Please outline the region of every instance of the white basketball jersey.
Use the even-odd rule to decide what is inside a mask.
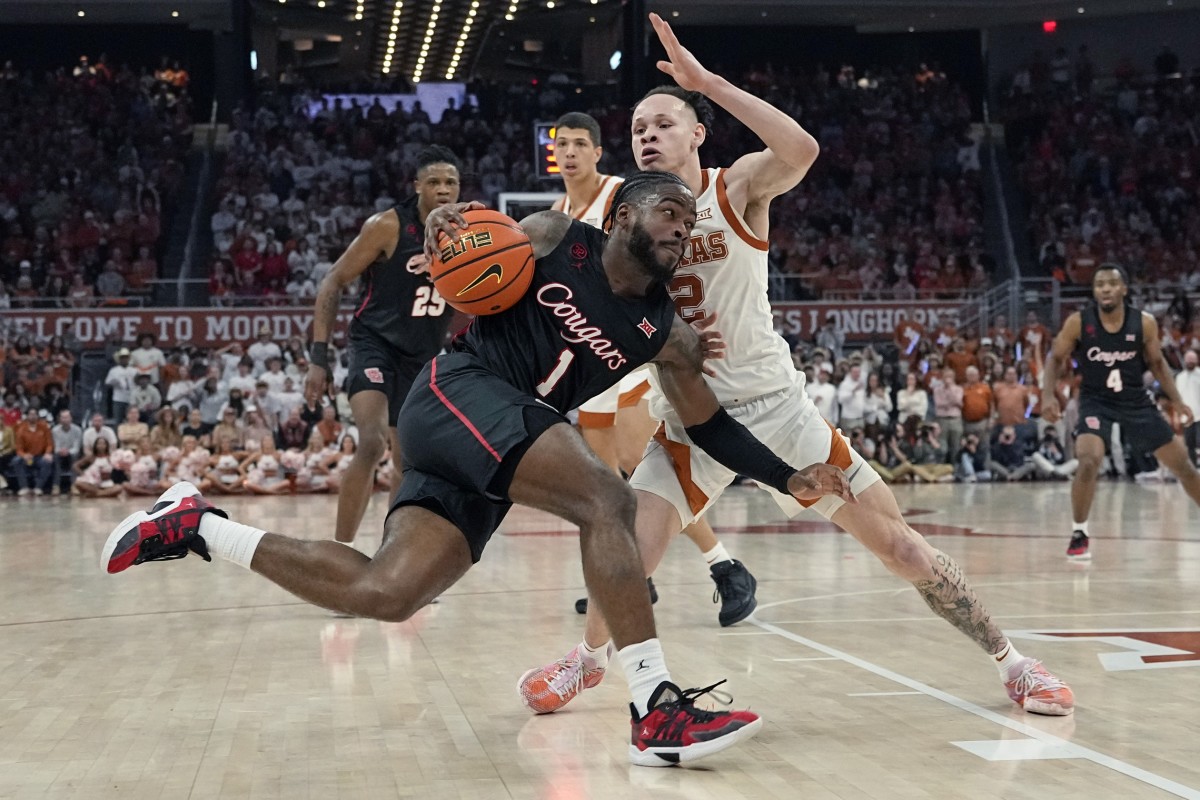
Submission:
[[[555,202],[553,209],[567,214],[578,220],[597,228],[603,228],[603,221],[609,210],[616,190],[623,182],[623,178],[616,176],[601,176],[602,180],[598,189],[587,205],[580,209],[572,209],[569,196],[565,195]]]
[[[789,347],[775,331],[771,306],[768,299],[768,243],[757,238],[727,199],[723,169],[705,169],[702,174],[702,190],[696,201],[697,219],[688,251],[669,287],[678,312],[687,321],[716,314],[715,328],[727,344],[725,358],[708,362],[717,375],[705,378],[721,403],[733,403],[792,387],[797,379]],[[652,405],[652,413],[661,419],[670,408],[660,392]]]

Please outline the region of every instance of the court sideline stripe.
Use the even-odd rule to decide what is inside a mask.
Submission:
[[[1016,721],[910,678],[826,645],[796,634],[751,616],[746,621],[768,632],[831,656],[876,675],[914,690],[981,718],[1010,729],[1041,742],[1068,749],[1076,756],[1187,800],[1200,800],[1200,791],[1102,753],[1042,731],[1035,727]]]

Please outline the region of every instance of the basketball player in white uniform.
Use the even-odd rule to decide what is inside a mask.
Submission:
[[[727,347],[724,360],[716,361],[709,382],[727,412],[782,458],[805,466],[820,461],[839,466],[848,475],[856,504],[826,497],[807,505],[854,536],[897,576],[911,582],[931,609],[976,642],[997,666],[1010,698],[1030,712],[1062,716],[1073,712],[1073,692],[1032,658],[1022,657],[992,620],[954,560],[934,548],[904,521],[890,488],[819,415],[804,391],[804,374],[794,370],[786,343],[775,333],[767,293],[768,210],[771,199],[795,187],[818,157],[818,144],[793,118],[708,71],[680,44],[667,23],[653,13],[650,17],[669,58],[657,65],[679,85],[655,88],[634,108],[631,131],[634,158],[641,170],[669,171],[684,179],[697,196],[697,224],[692,233],[691,252],[671,283],[677,308],[685,320],[715,314]],[[666,421],[630,481],[638,496],[637,541],[647,574],[656,568],[673,536],[715,501],[734,476],[694,447],[669,407],[654,408]],[[585,641],[575,651],[582,653],[580,675],[567,685],[561,661],[526,674],[527,691],[547,690],[564,705],[582,689],[599,684],[606,661],[607,628],[595,610],[589,609]],[[712,111],[708,97],[757,134],[767,149],[740,157],[729,169],[701,169],[698,152],[709,127]],[[771,493],[789,517],[801,511],[801,504]]]
[[[584,403],[578,410],[579,428],[585,440],[602,460],[616,471],[631,475],[641,459],[647,443],[659,423],[650,414],[651,367],[647,366],[628,375],[618,384]],[[600,125],[592,116],[580,112],[568,112],[555,122],[555,160],[563,177],[566,193],[551,207],[594,227],[603,228],[616,190],[624,178],[599,173],[597,167],[602,154]],[[684,530],[704,555],[722,603],[718,621],[723,626],[730,626],[750,615],[756,606],[754,594],[756,581],[742,563],[733,559],[705,520],[698,519]],[[576,601],[576,611],[586,613],[587,597]],[[658,598],[652,582],[648,580],[653,600]]]

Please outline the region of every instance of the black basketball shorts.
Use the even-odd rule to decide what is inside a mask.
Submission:
[[[1115,407],[1087,397],[1081,397],[1078,420],[1074,433],[1076,437],[1085,434],[1097,435],[1103,439],[1107,451],[1111,453],[1111,437],[1113,423],[1119,424],[1125,437],[1134,451],[1140,454],[1151,453],[1170,442],[1175,434],[1158,409],[1153,406],[1134,408]]]
[[[484,368],[468,353],[451,353],[435,357],[417,376],[399,417],[397,429],[404,463],[403,479],[388,515],[406,505],[416,505],[435,512],[457,526],[467,538],[473,561],[478,561],[488,541],[512,505],[507,493],[519,461],[540,435],[554,425],[568,420],[552,408],[517,389]]]
[[[378,391],[386,394],[388,405],[388,426],[395,426],[401,409],[413,383],[425,363],[399,353],[387,342],[368,332],[357,330],[351,333],[348,343],[350,356],[349,371],[345,381],[345,389],[349,398],[362,391]]]

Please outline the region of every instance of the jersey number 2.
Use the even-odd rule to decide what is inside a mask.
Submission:
[[[1120,393],[1123,389],[1123,385],[1120,370],[1115,368],[1111,370],[1105,383],[1106,387],[1110,388],[1115,393]]]
[[[698,275],[686,274],[672,278],[668,290],[679,316],[686,322],[705,318],[706,314],[701,308],[705,295],[703,280]]]
[[[420,286],[416,289],[411,317],[432,316],[440,316],[445,309],[445,301],[433,286]]]

